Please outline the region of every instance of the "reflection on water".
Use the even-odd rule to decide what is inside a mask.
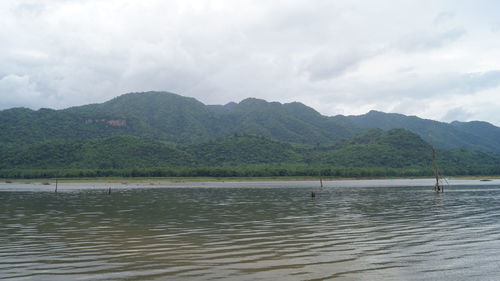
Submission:
[[[25,280],[253,280],[491,280],[500,277],[500,185],[454,185],[443,194],[434,193],[431,186],[399,186],[393,183],[372,187],[365,185],[340,186],[331,184],[321,190],[310,183],[202,183],[161,186],[114,186],[112,194],[108,196],[105,186],[84,185],[60,186],[57,194],[50,192],[51,187],[16,184],[0,184],[0,279]],[[311,190],[318,192],[315,201],[310,198]]]

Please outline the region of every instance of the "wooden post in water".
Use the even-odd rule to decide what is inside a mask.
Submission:
[[[56,178],[55,192],[56,194],[58,190],[58,179]]]
[[[432,148],[433,154],[433,166],[434,174],[436,181],[434,188],[434,191],[439,192],[444,192],[444,187],[441,185],[440,184],[439,179],[440,177],[438,168],[436,162],[436,152],[434,148]]]
[[[320,187],[323,188],[323,182],[321,177],[320,180]]]
[[[111,195],[111,187],[109,187],[108,192],[108,193],[106,194]]]

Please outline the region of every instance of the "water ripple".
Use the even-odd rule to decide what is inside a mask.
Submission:
[[[491,280],[499,276],[500,222],[500,186],[490,184],[486,186],[452,186],[443,194],[435,194],[427,187],[390,185],[373,187],[367,186],[331,187],[318,190],[315,201],[308,197],[311,187],[285,183],[261,183],[256,187],[238,183],[233,186],[224,186],[131,188],[122,184],[109,196],[98,187],[86,188],[82,186],[54,194],[46,191],[28,190],[25,184],[20,192],[11,186],[0,193],[0,280],[161,280],[174,279],[197,280],[433,280]]]

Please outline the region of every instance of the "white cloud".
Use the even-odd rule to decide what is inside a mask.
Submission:
[[[78,1],[52,0],[6,0],[0,3],[0,108],[23,105],[35,108],[46,106],[58,108],[105,101],[123,93],[135,91],[164,90],[194,97],[206,103],[227,103],[251,96],[281,102],[300,101],[328,115],[343,114],[360,114],[372,109],[420,115],[421,117],[448,120],[452,118],[482,119],[500,125],[496,112],[500,104],[499,92],[500,64],[497,5],[487,1],[476,1],[472,4],[465,1],[336,1],[304,0],[256,2],[247,0],[179,1],[86,0]]]
[[[368,54],[364,53],[348,52],[350,53],[333,53],[327,50],[322,50],[307,61],[302,68],[302,71],[307,74],[309,78],[312,82],[332,79],[343,75],[349,72],[356,70],[361,62],[367,58]]]
[[[456,16],[451,12],[444,11],[442,12],[441,12],[434,18],[433,23],[437,25],[441,25],[446,23],[448,22]]]
[[[0,91],[2,94],[2,103],[7,105],[7,107],[31,107],[33,106],[40,107],[40,105],[48,105],[51,103],[47,102],[48,97],[39,91],[38,91],[35,83],[28,76],[8,75],[1,78],[0,81]],[[47,100],[41,104],[35,104],[42,100]]]
[[[426,32],[414,33],[408,36],[402,37],[399,48],[409,52],[424,51],[432,49],[440,48],[454,42],[462,37],[467,33],[464,27],[456,27],[454,28],[440,32]]]

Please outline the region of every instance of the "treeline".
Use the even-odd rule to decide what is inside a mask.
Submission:
[[[143,168],[121,169],[8,169],[0,170],[0,178],[11,179],[58,178],[85,178],[108,177],[214,177],[218,178],[233,177],[318,177],[341,178],[362,178],[385,177],[428,177],[433,176],[433,171],[429,168],[391,168],[351,167],[333,167],[289,166],[276,166],[258,165],[259,166],[225,167],[187,167],[165,168]],[[493,175],[500,175],[500,166],[485,166],[465,169],[456,167],[443,169],[442,174],[446,176],[470,176]]]
[[[408,131],[395,129],[385,132],[379,129],[372,129],[346,141],[329,146],[311,146],[280,142],[263,136],[240,134],[187,145],[174,145],[154,140],[129,136],[118,136],[77,141],[67,140],[54,140],[31,145],[3,146],[0,142],[0,169],[74,169],[78,170],[91,169],[119,169],[170,167],[225,167],[263,165],[299,165],[345,167],[420,168],[430,167],[432,163],[432,147],[423,141],[419,136]],[[472,152],[465,149],[440,153],[440,166],[455,167],[500,164],[500,155],[493,155],[481,152]]]
[[[406,130],[396,129],[385,131],[378,129],[370,129],[348,140],[327,146],[316,145],[312,146],[281,142],[263,136],[240,134],[193,144],[178,145],[132,136],[119,136],[82,140],[55,140],[26,145],[8,145],[0,143],[0,178],[111,177],[270,177],[291,176],[356,177],[417,177],[432,176],[432,147],[417,135]],[[437,164],[445,175],[500,175],[500,155],[464,149],[438,150]]]

